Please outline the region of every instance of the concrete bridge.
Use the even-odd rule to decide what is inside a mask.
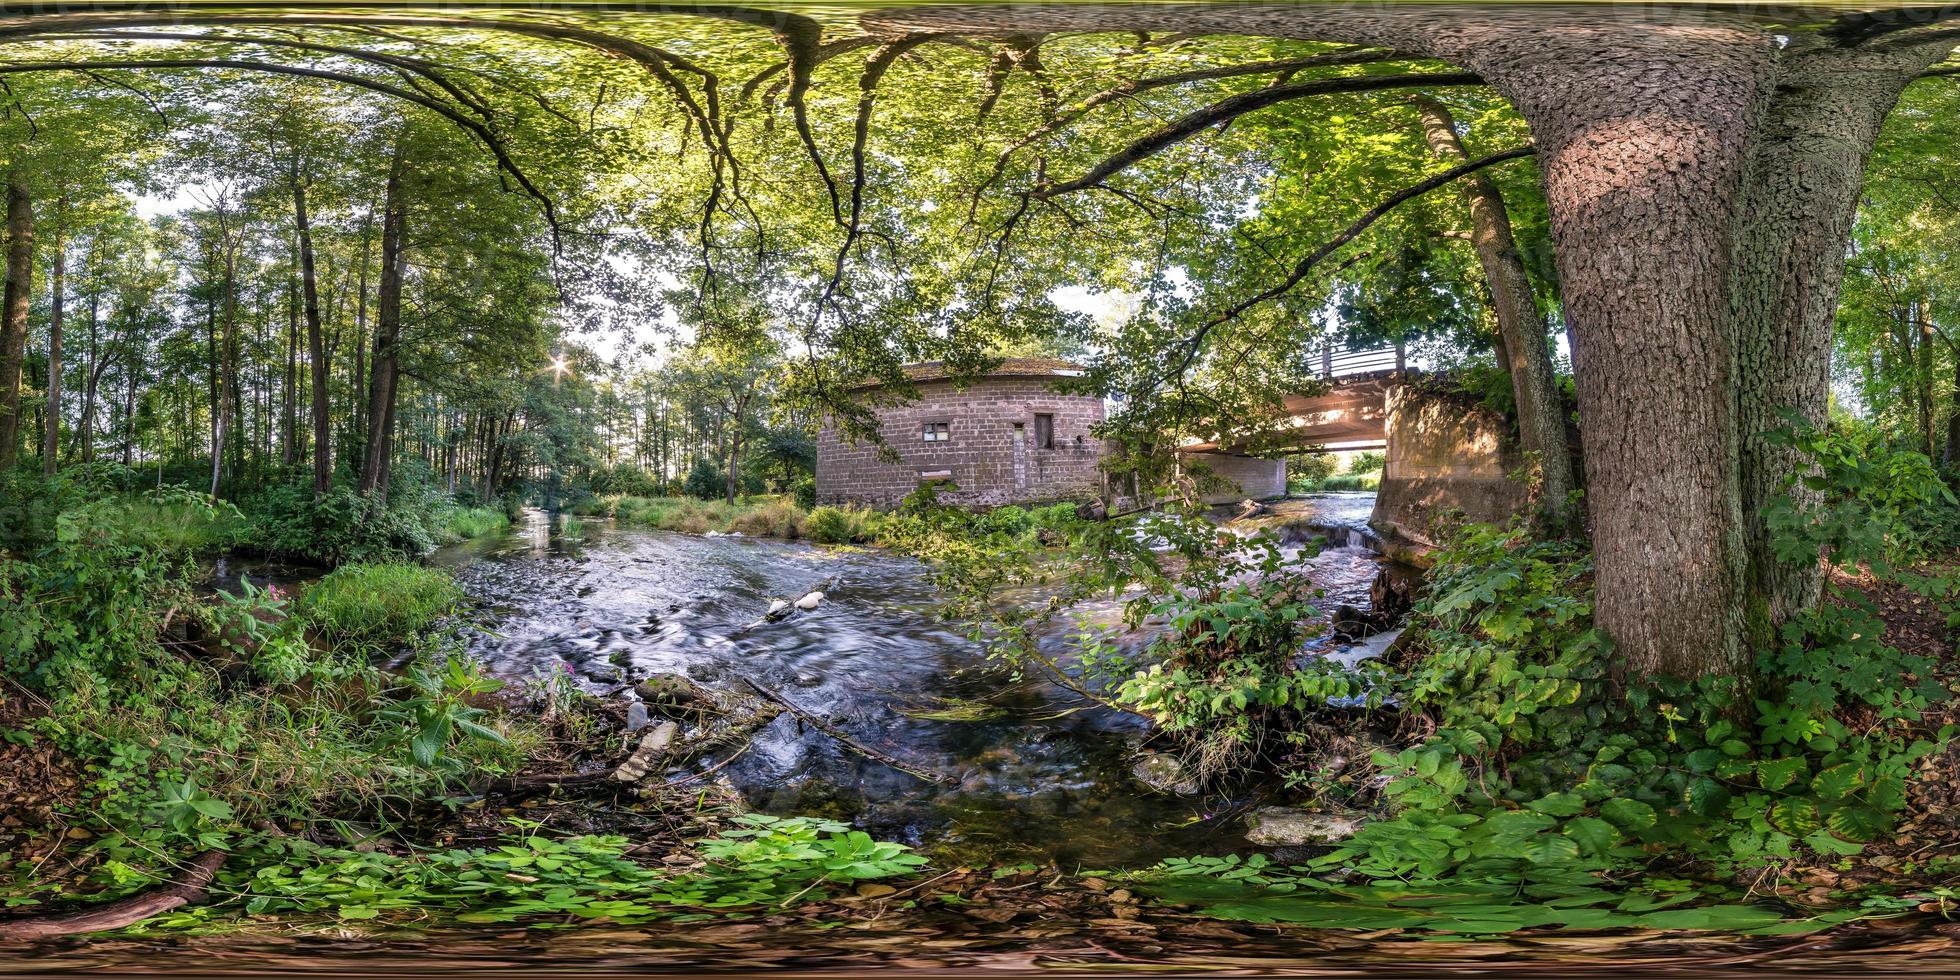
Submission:
[[[1335,350],[1329,346],[1313,357],[1318,363],[1320,377],[1329,384],[1326,391],[1313,395],[1288,394],[1281,397],[1288,421],[1256,440],[1261,453],[1320,452],[1387,448],[1388,390],[1408,377],[1405,352],[1401,347]],[[1199,442],[1178,447],[1180,453],[1246,454],[1248,445]]]
[[[1349,356],[1348,363],[1365,365],[1364,369],[1323,375],[1329,384],[1323,394],[1283,396],[1286,417],[1272,429],[1243,444],[1193,443],[1178,448],[1180,461],[1201,466],[1237,486],[1205,497],[1212,502],[1285,495],[1285,454],[1364,449],[1385,449],[1386,463],[1370,523],[1383,536],[1423,546],[1433,544],[1432,529],[1438,519],[1459,515],[1478,521],[1501,522],[1529,505],[1527,485],[1514,477],[1526,464],[1515,448],[1508,421],[1468,395],[1435,385],[1412,385],[1402,357],[1392,349]]]

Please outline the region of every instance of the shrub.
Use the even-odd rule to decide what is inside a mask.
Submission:
[[[1376,451],[1359,452],[1351,458],[1345,471],[1348,474],[1380,473],[1385,467],[1386,456],[1384,452]]]
[[[404,644],[456,609],[463,595],[447,571],[406,564],[345,564],[309,587],[297,603],[296,614],[336,646],[350,645],[369,652],[388,650]]]
[[[251,544],[260,551],[331,565],[352,562],[368,562],[417,557],[434,548],[445,532],[442,519],[416,495],[381,506],[346,485],[337,486],[316,503],[310,485],[285,483],[262,492],[247,501],[246,509],[252,518]]]
[[[1378,472],[1337,474],[1321,482],[1318,489],[1322,491],[1336,492],[1343,491],[1373,491],[1379,488],[1382,473]]]
[[[863,530],[862,522],[855,513],[836,507],[824,506],[813,509],[804,521],[803,532],[812,541],[824,544],[844,544],[858,540]]]
[[[816,507],[817,489],[814,477],[809,475],[803,475],[798,477],[791,487],[791,492],[797,505],[806,510]]]
[[[460,507],[447,510],[444,520],[444,531],[450,542],[466,540],[502,531],[510,526],[511,520],[503,511],[487,507]]]
[[[723,471],[716,463],[704,457],[697,457],[690,468],[684,484],[685,494],[705,500],[719,499],[727,494],[726,478]]]
[[[788,500],[777,498],[768,500],[736,515],[730,522],[730,530],[752,536],[773,536],[788,539],[795,539],[801,534],[805,513],[794,503]]]
[[[661,486],[651,473],[639,467],[623,464],[595,472],[592,478],[590,488],[593,494],[604,496],[657,496],[661,490]]]
[[[1288,493],[1309,493],[1324,489],[1324,482],[1334,474],[1339,464],[1338,458],[1330,453],[1314,453],[1291,456],[1287,461]]]

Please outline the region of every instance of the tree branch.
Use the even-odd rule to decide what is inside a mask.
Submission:
[[[1205,322],[1189,340],[1181,364],[1170,374],[1181,377],[1196,360],[1205,339],[1211,331],[1254,307],[1285,294],[1300,282],[1322,261],[1358,236],[1401,204],[1435,190],[1463,177],[1501,163],[1534,155],[1536,147],[1526,146],[1498,152],[1453,167],[1389,195],[1338,234],[1322,244],[1297,263],[1284,281],[1236,304]]]
[[[1199,132],[1242,115],[1291,99],[1412,87],[1473,86],[1486,84],[1481,76],[1466,72],[1376,76],[1328,79],[1271,87],[1230,97],[1186,115],[1137,140],[1076,179],[1036,191],[1039,196],[1047,197],[1089,188]]]

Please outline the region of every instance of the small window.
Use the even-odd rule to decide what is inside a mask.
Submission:
[[[929,443],[950,441],[950,422],[929,422],[922,425],[922,441]]]
[[[1035,447],[1041,449],[1054,449],[1054,427],[1052,414],[1035,414],[1034,441]]]

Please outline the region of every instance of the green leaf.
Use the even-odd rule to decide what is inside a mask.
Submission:
[[[1686,801],[1693,812],[1704,817],[1712,817],[1720,813],[1727,805],[1731,797],[1730,791],[1717,780],[1707,777],[1699,777],[1689,783],[1685,793]]]
[[[1865,784],[1865,775],[1861,767],[1855,763],[1843,763],[1820,771],[1812,780],[1811,787],[1821,798],[1828,800],[1840,800],[1854,792]]]
[[[1534,811],[1556,817],[1569,817],[1580,813],[1585,807],[1585,800],[1576,794],[1567,792],[1556,792],[1527,804],[1528,808]]]
[[[1889,831],[1894,821],[1889,815],[1873,807],[1857,805],[1835,808],[1827,817],[1826,825],[1832,833],[1849,841],[1862,842],[1873,840]]]
[[[1562,829],[1563,833],[1574,840],[1579,846],[1581,851],[1588,856],[1601,856],[1620,842],[1622,836],[1619,830],[1606,821],[1595,817],[1581,816],[1568,821]]]
[[[1643,802],[1622,797],[1605,801],[1600,807],[1600,815],[1625,830],[1635,832],[1653,827],[1657,821],[1657,814],[1653,807]]]
[[[1789,786],[1806,773],[1808,768],[1807,759],[1800,757],[1787,757],[1763,761],[1757,764],[1757,784],[1765,790],[1776,791]]]
[[[1793,837],[1806,837],[1821,827],[1822,823],[1821,813],[1815,801],[1807,798],[1793,798],[1780,801],[1772,807],[1768,817],[1770,824],[1778,830]]]

